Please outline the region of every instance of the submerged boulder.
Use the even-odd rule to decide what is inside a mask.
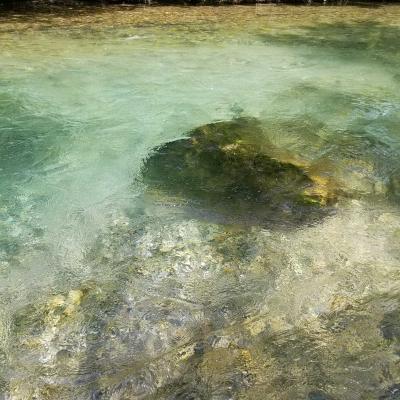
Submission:
[[[306,171],[295,163],[288,162],[286,157],[283,162],[276,158],[261,123],[256,118],[237,118],[232,120],[208,124],[195,129],[189,133],[188,137],[170,142],[156,148],[144,164],[142,170],[143,180],[152,194],[158,194],[183,201],[190,207],[192,215],[227,223],[256,224],[295,224],[309,222],[320,218],[326,214],[331,197],[321,179],[308,175]]]

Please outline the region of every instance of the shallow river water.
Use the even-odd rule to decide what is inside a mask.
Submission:
[[[295,7],[261,5],[244,7],[133,7],[68,10],[62,12],[0,15],[0,394],[0,398],[16,400],[43,399],[264,399],[400,399],[400,5],[375,8],[337,7]],[[275,218],[259,218],[264,209],[252,215],[253,203],[240,196],[240,207],[227,207],[222,193],[211,209],[184,194],[191,183],[170,193],[154,190],[142,176],[147,161],[171,141],[186,138],[196,127],[223,121],[254,121],[275,153],[270,157],[302,169],[318,187],[319,207],[330,209],[319,218],[286,223],[285,215],[298,213],[284,203]],[[158,185],[168,185],[169,175],[160,165],[159,171]]]

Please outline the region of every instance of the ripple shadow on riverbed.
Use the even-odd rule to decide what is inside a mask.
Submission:
[[[294,32],[265,33],[259,34],[259,38],[266,43],[274,43],[282,45],[295,46],[305,46],[319,48],[321,52],[331,53],[336,57],[346,58],[353,61],[355,53],[362,58],[366,57],[387,64],[384,66],[396,66],[398,63],[398,57],[400,46],[398,39],[400,32],[400,28],[396,26],[390,26],[374,22],[357,22],[353,23],[323,23],[313,26],[304,27]],[[316,52],[316,56],[322,55]]]

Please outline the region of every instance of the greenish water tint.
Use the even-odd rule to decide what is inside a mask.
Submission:
[[[400,7],[362,8],[257,6],[251,7],[145,8],[74,9],[63,14],[4,15],[0,17],[0,386],[6,399],[40,399],[397,399],[400,392],[399,352],[400,348],[400,154]],[[206,164],[216,154],[205,146],[199,154],[184,148],[192,132],[230,126],[231,121],[252,121],[265,146],[261,173],[272,168],[277,177],[267,190],[302,183],[300,194],[318,198],[318,207],[331,209],[320,218],[286,224],[259,217],[264,211],[251,212],[263,198],[264,186],[245,157],[234,159],[232,176],[228,164]],[[200,199],[195,182],[206,182],[199,206],[224,212],[224,221],[199,211],[191,201]],[[178,168],[189,168],[172,176],[162,168],[176,159]],[[296,204],[291,191],[289,204],[279,199],[279,212]],[[238,196],[228,190],[235,181],[246,189]],[[219,174],[217,165],[224,167],[215,186],[208,174]],[[196,181],[197,165],[207,177]],[[247,172],[255,183],[250,188],[243,174]],[[152,168],[150,180],[142,179],[146,168]],[[253,155],[257,147],[243,147]],[[225,151],[237,151],[228,142]],[[172,156],[159,156],[172,148]]]

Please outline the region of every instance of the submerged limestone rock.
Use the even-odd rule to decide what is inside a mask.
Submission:
[[[250,224],[272,224],[285,225],[309,222],[320,218],[325,214],[334,197],[330,191],[328,181],[322,177],[308,174],[298,161],[290,162],[286,154],[283,160],[278,159],[272,145],[268,140],[263,127],[257,119],[240,117],[233,120],[207,124],[191,131],[188,137],[167,143],[156,149],[146,161],[142,169],[143,180],[147,185],[151,193],[165,195],[187,202],[193,214],[208,219],[216,219],[220,222]]]

